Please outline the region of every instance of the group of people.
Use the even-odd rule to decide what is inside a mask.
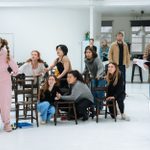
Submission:
[[[111,46],[107,57],[106,53],[102,53],[102,55],[98,56],[97,49],[93,44],[95,40],[91,39],[93,43],[86,47],[84,52],[85,58],[85,69],[83,73],[81,73],[77,70],[72,70],[71,62],[67,56],[68,50],[67,45],[60,45],[56,46],[56,52],[58,56],[54,61],[55,62],[45,69],[44,62],[40,56],[40,52],[34,49],[31,53],[31,58],[29,59],[19,68],[9,53],[9,49],[7,41],[1,38],[0,39],[0,96],[0,111],[5,131],[10,132],[11,130],[10,119],[11,97],[11,75],[15,75],[24,73],[27,76],[38,76],[41,80],[45,73],[51,71],[55,68],[55,73],[50,74],[50,76],[44,80],[40,88],[38,99],[37,109],[40,113],[41,119],[41,124],[44,124],[50,121],[51,117],[55,114],[55,110],[54,101],[61,100],[75,100],[78,119],[80,117],[83,121],[88,120],[87,108],[95,105],[95,98],[103,96],[104,93],[96,92],[91,92],[91,87],[98,87],[107,84],[108,88],[107,99],[108,101],[113,98],[117,101],[121,115],[122,119],[126,119],[124,112],[125,87],[125,68],[129,66],[130,61],[130,57],[127,45],[123,40],[123,35],[121,31],[117,35],[116,40]],[[109,59],[109,64],[104,68],[102,61],[101,56],[105,56],[104,59]],[[69,92],[66,96],[62,91],[63,88],[69,88]],[[114,118],[113,114],[114,114],[113,110],[110,107],[111,117]],[[100,105],[100,110],[104,109],[103,108],[103,101]],[[8,70],[10,66],[12,70],[11,74]]]

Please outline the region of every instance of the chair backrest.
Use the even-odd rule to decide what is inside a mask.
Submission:
[[[33,94],[34,80],[32,79],[24,79],[14,78],[13,84],[14,88],[15,101],[17,104],[18,100],[20,94],[21,95],[23,96],[23,100],[25,100],[25,97],[27,94],[30,95],[32,101],[33,99]]]
[[[103,92],[104,93],[102,97],[101,98],[97,97],[95,97],[95,99],[99,99],[104,101],[105,99],[106,101],[107,90],[108,92],[108,87],[106,86],[103,86],[99,87],[94,87],[91,89],[93,93],[94,92]]]

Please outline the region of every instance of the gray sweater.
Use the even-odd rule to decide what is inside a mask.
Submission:
[[[91,60],[85,59],[85,68],[84,72],[89,72],[91,76],[91,78],[95,78],[93,79],[97,78],[99,79],[99,78],[103,76],[104,68],[102,61],[101,62],[100,58],[97,57]]]
[[[93,103],[94,99],[93,101],[93,96],[90,90],[87,85],[79,81],[78,81],[72,86],[71,95],[61,96],[61,99],[66,100],[73,100],[77,101],[84,98],[84,99],[88,99],[89,100]]]

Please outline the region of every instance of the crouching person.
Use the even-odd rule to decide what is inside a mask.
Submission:
[[[71,94],[69,95],[63,96],[59,93],[57,93],[56,98],[57,100],[61,99],[62,100],[75,100],[76,106],[77,115],[78,117],[82,117],[82,119],[83,121],[88,120],[88,115],[87,108],[91,107],[93,104],[93,97],[91,92],[87,85],[84,82],[82,76],[77,70],[74,70],[70,71],[67,75],[67,81],[71,88]]]
[[[47,124],[45,123],[50,122],[51,117],[55,114],[54,99],[55,101],[56,94],[57,92],[61,93],[61,92],[57,85],[56,84],[56,77],[52,75],[51,74],[42,86],[39,93],[39,101],[37,107],[39,113],[40,111],[41,120],[41,124]]]
[[[108,103],[112,103],[112,102],[108,100],[115,99],[117,101],[121,115],[121,119],[124,120],[129,121],[130,119],[129,117],[124,114],[124,109],[125,105],[124,103],[125,97],[125,93],[123,77],[122,73],[119,70],[119,68],[117,64],[115,63],[110,62],[108,65],[108,69],[106,78],[108,83],[108,86],[107,99],[106,99]],[[112,118],[114,118],[114,112],[112,108],[113,107],[109,107],[109,110]]]

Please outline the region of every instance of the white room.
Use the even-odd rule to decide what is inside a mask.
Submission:
[[[4,132],[2,119],[0,119],[0,149],[5,150],[14,149],[12,150],[41,149],[50,149],[57,150],[61,149],[68,150],[76,150],[80,149],[85,150],[93,149],[97,150],[101,149],[108,150],[118,150],[122,149],[133,150],[148,150],[150,146],[150,133],[149,129],[150,119],[150,86],[148,81],[149,77],[149,69],[142,69],[142,81],[139,74],[139,68],[138,64],[133,75],[134,58],[139,58],[143,61],[143,55],[146,45],[150,43],[150,25],[145,25],[143,31],[140,24],[137,33],[133,31],[135,26],[132,23],[132,21],[142,22],[144,20],[150,23],[150,1],[148,0],[123,1],[119,0],[0,0],[0,16],[1,20],[0,27],[0,37],[7,40],[10,52],[16,62],[19,63],[25,62],[31,57],[31,53],[33,50],[37,50],[41,53],[41,57],[48,65],[52,64],[57,57],[56,46],[60,44],[65,44],[68,48],[68,53],[67,55],[70,60],[73,70],[77,69],[82,73],[85,67],[84,58],[85,47],[89,44],[89,38],[93,38],[96,46],[97,46],[98,58],[99,56],[100,43],[103,39],[107,39],[109,47],[116,39],[116,34],[121,30],[124,34],[124,41],[131,46],[129,47],[130,55],[130,63],[129,68],[126,69],[126,84],[125,113],[129,118],[129,120],[122,120],[120,113],[117,117],[116,123],[109,115],[105,120],[104,110],[99,116],[99,123],[96,122],[96,117],[93,119],[89,117],[88,121],[78,120],[78,124],[76,125],[73,120],[69,121],[58,117],[57,125],[55,127],[55,120],[52,118],[48,124],[40,124],[40,114],[39,117],[39,126],[38,128],[35,120],[31,127],[19,128],[13,130],[9,133]],[[11,110],[10,117],[10,122],[13,126],[16,121],[16,112]],[[137,34],[141,31],[145,32],[141,37]],[[12,97],[12,109],[14,109],[14,97]],[[87,40],[86,34],[89,36]]]

